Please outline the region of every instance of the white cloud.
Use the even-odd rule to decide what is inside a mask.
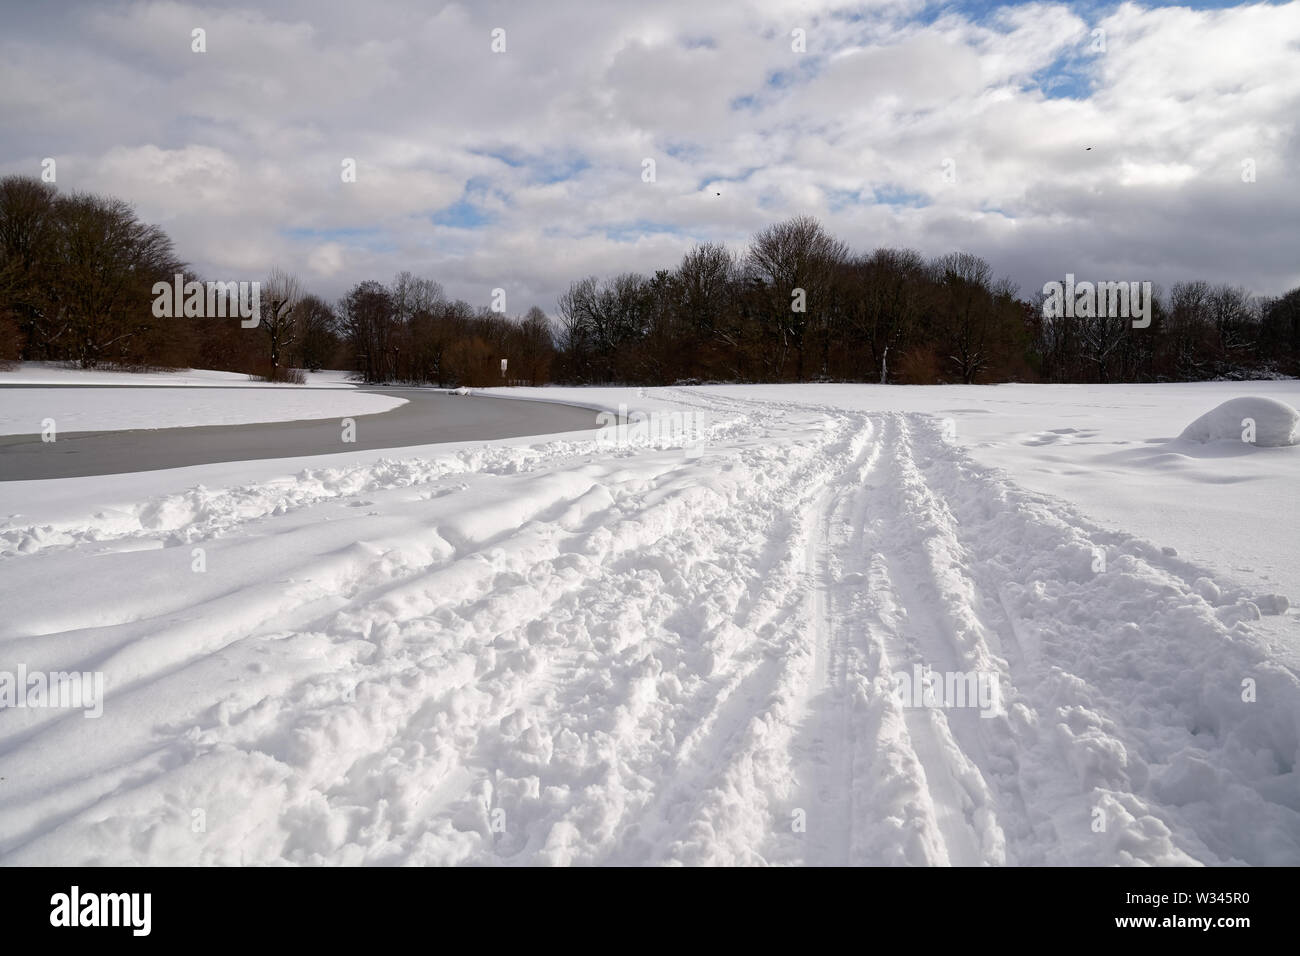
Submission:
[[[283,0],[251,10],[234,3],[85,5],[60,18],[17,18],[0,41],[0,121],[7,132],[0,168],[31,173],[44,155],[59,157],[59,186],[113,192],[168,229],[184,258],[214,277],[264,272],[273,265],[300,271],[322,294],[337,295],[353,282],[409,269],[437,278],[453,294],[484,304],[492,286],[511,285],[511,307],[551,306],[568,280],[585,274],[667,267],[696,239],[741,243],[777,216],[812,211],[854,246],[912,245],[931,255],[960,247],[983,254],[1028,289],[1064,270],[1172,281],[1198,274],[1274,293],[1299,283],[1296,115],[1300,114],[1300,2],[1203,11],[1125,3],[1095,19],[1064,3],[1017,4],[976,20],[955,6],[931,22],[911,19],[921,1],[842,6],[834,2],[468,3],[435,6],[386,0],[330,8],[303,0]],[[468,195],[487,222],[469,229],[434,224],[434,214],[460,201]],[[1092,93],[1080,99],[1049,99],[1036,82],[1065,64],[1064,89]],[[490,52],[490,29],[507,29],[507,53]],[[343,157],[359,161],[355,185],[338,178]],[[189,51],[193,27],[207,30],[207,54]],[[791,51],[790,29],[808,33],[808,53]],[[641,160],[656,158],[657,183],[641,182]],[[1096,27],[1105,30],[1106,52],[1088,49]],[[1241,182],[1242,160],[1256,163],[1257,182]],[[954,161],[957,181],[944,182],[941,163]],[[877,192],[902,201],[873,206]]]

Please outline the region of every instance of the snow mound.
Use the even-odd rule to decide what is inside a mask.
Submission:
[[[1255,429],[1254,444],[1266,447],[1292,446],[1300,443],[1300,412],[1287,403],[1271,398],[1251,396],[1230,399],[1192,422],[1181,434],[1182,439],[1196,442],[1229,441],[1242,441],[1248,425],[1245,420],[1253,420]]]

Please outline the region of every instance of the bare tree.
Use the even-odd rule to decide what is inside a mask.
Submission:
[[[326,301],[315,295],[307,294],[299,300],[294,310],[296,344],[301,367],[313,371],[318,371],[332,358],[337,344],[337,317],[333,309]]]
[[[40,348],[40,357],[45,357],[42,338],[44,333],[41,276],[47,272],[50,264],[56,194],[55,188],[32,177],[10,176],[0,179],[0,318],[11,330],[13,341],[4,343],[0,357],[22,358],[24,346]]]
[[[845,334],[853,344],[863,343],[872,356],[872,370],[879,369],[879,383],[886,384],[889,378],[891,354],[897,355],[904,341],[912,334],[921,312],[925,269],[921,256],[916,251],[881,248],[848,264],[844,279],[847,297]]]
[[[995,326],[995,313],[991,266],[981,258],[968,253],[953,253],[935,260],[932,267],[940,293],[938,316],[951,361],[964,384],[971,384],[991,361],[992,334]]]
[[[127,202],[87,194],[75,194],[57,199],[49,278],[42,297],[46,340],[74,357],[85,369],[106,361],[123,360],[132,338],[146,332],[151,326],[152,285],[155,281],[168,280],[184,266],[175,258],[171,241],[162,230],[139,221]]]
[[[1164,336],[1175,376],[1186,380],[1205,376],[1205,359],[1210,338],[1211,288],[1207,282],[1199,280],[1174,284],[1170,293],[1170,308]]]
[[[544,384],[547,378],[554,349],[551,324],[544,312],[538,306],[532,306],[518,327],[515,339],[520,376],[534,386]]]
[[[294,320],[294,309],[302,297],[301,285],[297,277],[278,269],[273,269],[263,284],[260,295],[261,307],[260,326],[268,337],[270,353],[270,380],[278,381],[282,378],[281,359],[296,341],[297,324]]]
[[[431,313],[446,299],[442,285],[433,279],[416,276],[409,271],[402,271],[395,277],[390,290],[398,322],[407,323],[412,315],[420,311]]]
[[[341,317],[341,330],[351,348],[355,370],[365,382],[376,382],[383,380],[384,358],[392,332],[394,311],[391,294],[379,281],[367,280],[352,288],[340,303],[338,311]]]
[[[561,347],[568,356],[572,367],[570,371],[585,381],[589,376],[591,359],[595,344],[596,300],[597,280],[594,276],[571,282],[569,289],[561,295],[557,303],[560,320],[560,331]]]
[[[681,297],[681,307],[685,314],[689,327],[699,334],[706,334],[712,331],[725,312],[735,269],[735,257],[723,244],[705,243],[694,246],[683,258],[677,272]]]
[[[837,268],[848,256],[848,247],[825,232],[818,220],[810,216],[797,216],[760,231],[752,240],[747,260],[752,275],[768,292],[764,317],[782,349],[775,370],[779,373],[786,352],[793,350],[796,360],[796,380],[804,379],[806,333],[810,327],[826,321],[830,303],[832,277]],[[802,303],[797,296],[801,290],[803,297]]]
[[[1225,366],[1225,370],[1236,367],[1248,352],[1255,347],[1258,325],[1259,306],[1246,289],[1227,285],[1218,285],[1211,292],[1208,303],[1216,338],[1216,349],[1219,361]]]

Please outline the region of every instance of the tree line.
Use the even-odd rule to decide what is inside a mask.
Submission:
[[[258,281],[259,307],[256,325],[241,321],[236,283],[219,282],[220,308],[212,314],[210,284],[180,260],[163,229],[141,222],[127,202],[87,193],[60,194],[54,186],[31,177],[11,176],[0,179],[0,361],[69,361],[85,368],[112,366],[130,369],[197,368],[244,372],[269,381],[302,381],[302,370],[349,369],[366,382],[483,386],[511,382],[541,385],[549,381],[554,348],[549,320],[538,307],[517,319],[446,297],[439,283],[403,271],[388,286],[372,280],[359,283],[335,304],[307,290],[297,277],[277,268]],[[197,306],[191,315],[178,301],[166,316],[158,316],[156,287],[171,287],[179,274],[184,289],[194,284]],[[499,369],[502,357],[509,360],[508,378]]]
[[[812,217],[798,216],[758,231],[741,257],[719,244],[699,244],[686,253],[677,268],[648,276],[632,273],[575,280],[558,302],[556,375],[559,380],[588,383],[664,384],[683,381],[796,382],[817,380],[923,384],[1022,381],[1075,382],[1181,381],[1300,373],[1300,287],[1276,298],[1254,297],[1241,288],[1198,281],[1180,283],[1153,295],[1151,325],[1139,329],[1128,316],[1048,317],[1042,293],[1024,299],[1009,279],[997,277],[988,261],[965,252],[928,259],[913,250],[884,247],[857,253],[831,235]]]
[[[244,328],[232,307],[225,318],[181,314],[161,319],[153,312],[154,286],[181,274],[187,282],[203,281],[180,260],[163,229],[141,222],[122,200],[83,193],[63,194],[33,177],[0,178],[0,359],[50,360],[140,368],[193,367],[246,372],[270,380],[294,380],[302,369],[350,369],[363,381],[457,386],[501,384],[500,359],[510,362],[506,381],[530,384],[849,381],[914,384],[1019,381],[1078,382],[1176,381],[1300,373],[1300,287],[1276,298],[1254,297],[1241,288],[1198,281],[1179,283],[1153,297],[1150,326],[1136,329],[1127,317],[1046,317],[1041,294],[1028,299],[980,257],[960,252],[928,259],[910,249],[853,250],[809,216],[797,216],[758,231],[742,256],[717,243],[696,244],[674,269],[575,279],[557,302],[553,318],[535,306],[516,318],[448,298],[439,282],[403,271],[390,282],[361,281],[335,303],[309,292],[295,276],[273,269],[262,283],[258,327]]]

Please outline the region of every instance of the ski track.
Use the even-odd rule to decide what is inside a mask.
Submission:
[[[1266,655],[1243,595],[1144,541],[1097,527],[1062,502],[1026,492],[945,440],[933,417],[737,398],[676,388],[661,393],[712,422],[700,460],[675,449],[564,442],[304,472],[292,480],[174,495],[51,526],[0,525],[0,592],[15,611],[0,627],[0,669],[102,670],[109,693],[101,720],[49,709],[0,711],[0,862],[11,864],[565,864],[990,865],[1291,864],[1300,863],[1300,679]],[[995,708],[906,706],[892,691],[894,674],[914,668],[989,676],[1000,690]],[[76,609],[51,601],[41,585],[76,578],[84,594]],[[200,544],[209,568],[193,587],[174,587]],[[1245,679],[1256,682],[1257,701],[1241,700]]]

